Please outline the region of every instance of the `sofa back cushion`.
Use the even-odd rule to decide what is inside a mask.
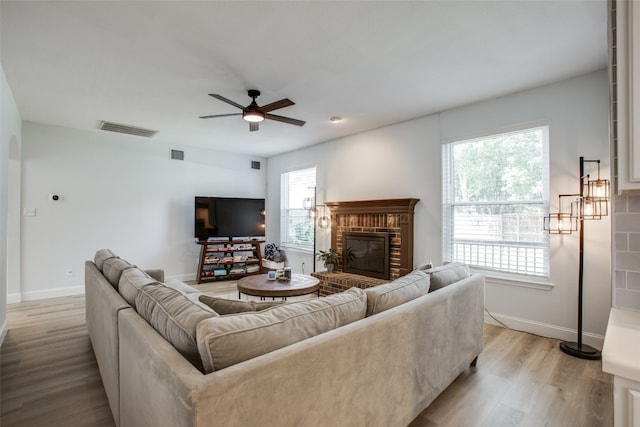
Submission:
[[[96,253],[94,257],[94,263],[98,269],[102,272],[103,270],[103,265],[104,263],[107,259],[117,257],[111,250],[107,249],[101,249],[96,252]]]
[[[195,301],[186,294],[158,283],[145,286],[139,289],[135,301],[135,306],[138,313],[161,335],[170,343],[188,360],[197,368],[203,371],[196,341],[196,327],[200,321],[217,316],[215,312],[205,305]]]
[[[367,296],[367,316],[373,315],[427,294],[430,288],[430,278],[428,274],[423,271],[416,270],[389,283],[380,285],[365,289]]]
[[[431,284],[430,291],[434,291],[470,276],[470,271],[468,266],[462,263],[455,262],[454,262],[426,270],[423,271],[430,275],[430,282]]]
[[[177,290],[186,294],[200,294],[201,292],[193,287],[177,279],[172,278],[165,281],[162,283],[166,286]]]
[[[352,288],[350,290],[323,298],[284,304],[258,312],[249,312],[206,319],[197,326],[198,346],[206,373],[212,372],[256,357],[361,319],[366,315],[366,295],[362,289]]]
[[[121,272],[121,276],[118,285],[118,291],[123,298],[131,305],[134,306],[136,297],[139,289],[147,285],[154,283],[158,283],[155,279],[151,277],[146,273],[138,268],[129,268]]]
[[[130,264],[125,260],[117,257],[113,257],[108,259],[104,261],[102,271],[104,276],[111,284],[115,289],[118,289],[120,279],[123,271],[136,267]]]
[[[199,297],[199,301],[208,306],[220,315],[235,314],[245,312],[254,312],[259,311],[279,305],[283,303],[282,301],[243,301],[212,297],[207,295],[201,294]]]

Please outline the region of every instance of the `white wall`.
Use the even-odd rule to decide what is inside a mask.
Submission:
[[[436,263],[441,263],[441,145],[443,141],[495,131],[526,123],[544,121],[550,123],[550,191],[552,209],[558,193],[573,193],[578,191],[579,156],[602,160],[602,174],[609,177],[608,86],[607,72],[603,70],[566,81],[425,117],[278,156],[268,159],[268,211],[278,210],[281,172],[316,165],[318,178],[318,201],[333,201],[415,197],[420,199],[415,211],[414,266],[431,259]],[[551,281],[555,284],[551,290],[508,285],[489,280],[486,289],[486,306],[495,316],[511,326],[553,337],[574,340],[577,315],[577,285],[578,255],[576,235],[551,238]],[[585,342],[601,347],[610,305],[610,219],[589,222],[586,227],[585,278]],[[267,219],[267,241],[279,241],[279,219],[272,216]],[[320,249],[328,248],[329,236],[323,235],[317,244]]]
[[[196,149],[187,145],[165,143],[157,140],[99,131],[82,131],[40,124],[25,122],[23,126],[22,207],[36,210],[36,216],[22,216],[22,284],[19,299],[26,300],[81,293],[84,285],[84,260],[92,259],[97,249],[110,248],[118,255],[142,268],[164,268],[166,277],[195,279],[199,249],[193,238],[194,196],[224,196],[264,198],[266,190],[266,160],[261,158]],[[185,161],[169,160],[170,148],[185,150]],[[251,169],[251,160],[261,161],[263,166],[260,170]],[[48,198],[52,192],[61,196],[59,201],[51,202]],[[72,270],[73,276],[67,276],[67,270]]]
[[[20,245],[19,239],[20,225],[16,212],[19,208],[20,172],[21,118],[3,70],[0,65],[0,92],[1,104],[0,111],[1,115],[0,122],[0,345],[3,340],[7,330],[7,320],[6,311],[8,290],[17,280],[19,283],[19,258],[18,253]]]

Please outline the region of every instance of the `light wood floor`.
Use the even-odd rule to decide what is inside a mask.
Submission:
[[[580,360],[564,354],[558,348],[558,341],[485,324],[485,346],[476,368],[468,369],[419,416],[412,422],[411,427],[460,426],[488,426],[612,427],[612,389],[610,376],[601,372],[601,362]],[[9,305],[7,310],[9,330],[0,351],[1,426],[65,426],[114,426],[85,325],[84,296],[74,296]],[[236,298],[235,283],[217,282],[197,286],[205,293]]]

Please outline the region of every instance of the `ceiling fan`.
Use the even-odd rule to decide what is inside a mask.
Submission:
[[[259,131],[259,122],[268,119],[299,126],[303,126],[306,122],[304,121],[277,115],[269,112],[296,104],[287,98],[265,105],[261,107],[257,105],[256,98],[260,96],[260,91],[252,89],[248,91],[248,96],[252,98],[252,102],[245,107],[218,94],[209,94],[209,95],[226,103],[235,106],[243,111],[240,113],[220,114],[216,115],[200,116],[199,118],[203,119],[221,117],[242,115],[243,119],[248,122],[250,131]]]

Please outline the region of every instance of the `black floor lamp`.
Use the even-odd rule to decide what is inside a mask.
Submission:
[[[608,215],[608,205],[610,197],[610,182],[600,178],[600,160],[586,160],[580,156],[580,192],[576,194],[559,194],[558,212],[550,214],[544,218],[544,229],[551,234],[569,234],[579,230],[579,264],[578,287],[578,319],[577,342],[569,342],[565,341],[560,343],[560,349],[567,354],[583,359],[596,360],[601,359],[601,351],[583,343],[583,280],[584,258],[584,220],[597,220]],[[591,180],[589,175],[584,172],[585,163],[597,163],[597,180]],[[572,198],[569,211],[563,211],[562,198]]]

